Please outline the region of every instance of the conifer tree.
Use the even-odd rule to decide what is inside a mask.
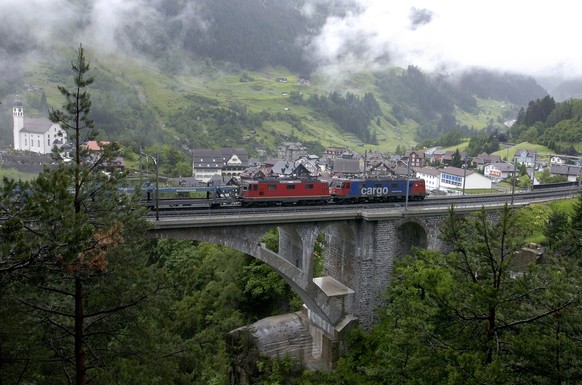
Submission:
[[[72,63],[74,85],[70,88],[59,86],[59,91],[67,99],[62,110],[52,110],[48,113],[52,122],[59,123],[73,143],[73,162],[62,163],[54,170],[46,169],[26,187],[26,192],[18,207],[18,220],[14,219],[10,227],[2,226],[4,239],[9,242],[15,261],[23,261],[27,264],[20,269],[18,301],[28,307],[28,317],[33,317],[44,331],[34,337],[53,354],[44,358],[42,375],[46,382],[55,382],[64,374],[70,384],[85,385],[90,373],[104,367],[112,354],[107,347],[119,329],[125,326],[117,320],[122,314],[148,296],[152,290],[142,274],[135,273],[145,265],[138,259],[142,254],[144,232],[147,228],[144,211],[140,207],[137,197],[121,194],[118,188],[125,175],[122,171],[106,168],[116,153],[116,144],[102,144],[102,151],[96,154],[88,154],[85,143],[97,136],[90,117],[91,99],[88,90],[94,79],[88,75],[90,67],[81,44]]]

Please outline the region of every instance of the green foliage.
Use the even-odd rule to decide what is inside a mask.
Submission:
[[[484,152],[490,154],[494,152],[499,150],[499,142],[495,134],[487,135],[484,133],[480,133],[475,136],[471,137],[467,149],[468,154],[471,156],[476,156]]]
[[[377,144],[377,139],[373,138],[373,131],[371,132],[369,128],[369,124],[373,118],[381,113],[380,108],[372,93],[366,93],[362,98],[349,92],[343,97],[338,92],[334,92],[327,96],[311,95],[307,103],[319,113],[329,116],[343,131],[352,133],[366,143]]]
[[[559,103],[555,103],[552,97],[547,96],[530,102],[526,112],[522,109],[518,114],[516,122],[511,128],[509,132],[512,139],[516,140],[542,144],[548,147],[555,152],[575,155],[576,151],[572,145],[582,142],[582,127],[579,120],[582,116],[582,101],[578,100],[569,100]]]
[[[541,99],[537,99],[529,102],[528,107],[524,114],[520,113],[515,123],[517,125],[524,125],[528,127],[532,126],[537,122],[545,123],[549,117],[556,107],[556,104],[553,98],[547,95]]]
[[[337,372],[339,382],[359,384],[378,383],[393,384],[539,384],[576,382],[579,375],[580,327],[576,319],[580,314],[578,270],[558,260],[548,260],[545,265],[531,265],[521,271],[513,261],[529,230],[517,225],[515,211],[505,207],[497,221],[490,221],[485,212],[460,219],[452,209],[443,231],[443,239],[452,247],[447,256],[435,251],[421,250],[396,263],[392,283],[388,292],[388,305],[380,310],[380,323],[369,333],[362,333],[352,342],[350,354],[340,361]]]

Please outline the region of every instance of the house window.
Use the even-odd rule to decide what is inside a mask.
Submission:
[[[50,146],[50,134],[49,137],[47,139],[47,145]]]
[[[24,142],[26,143],[24,143],[26,147],[28,144],[27,145],[27,140],[26,137]]]
[[[40,139],[38,139],[37,142],[39,149],[41,145],[40,144]]]

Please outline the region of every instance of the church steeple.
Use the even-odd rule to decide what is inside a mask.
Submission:
[[[22,101],[18,99],[14,101],[13,108],[13,134],[14,150],[19,150],[22,148],[20,142],[20,132],[24,126],[24,121],[23,106]]]

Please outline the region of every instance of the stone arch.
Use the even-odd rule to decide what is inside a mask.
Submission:
[[[155,237],[196,240],[229,247],[247,254],[264,262],[273,268],[291,287],[312,312],[316,314],[322,319],[331,324],[333,323],[326,312],[319,304],[317,296],[318,291],[311,278],[311,265],[304,271],[285,257],[268,249],[261,242],[262,236],[274,227],[267,225],[259,225],[251,228],[235,226],[227,228],[223,227],[210,229],[196,228],[165,230],[160,234],[156,234],[155,230],[150,233]],[[298,241],[310,243],[310,240],[304,241],[301,236],[306,228],[296,228],[285,226],[284,231],[279,225],[279,234],[286,233],[283,238],[292,241]],[[292,246],[301,251],[301,255],[305,255],[303,247]],[[302,258],[302,265],[307,258]]]
[[[412,248],[414,247],[423,249],[428,247],[430,230],[425,223],[415,218],[410,218],[398,224],[396,233],[398,246],[396,250],[395,257],[402,258],[409,254]]]

